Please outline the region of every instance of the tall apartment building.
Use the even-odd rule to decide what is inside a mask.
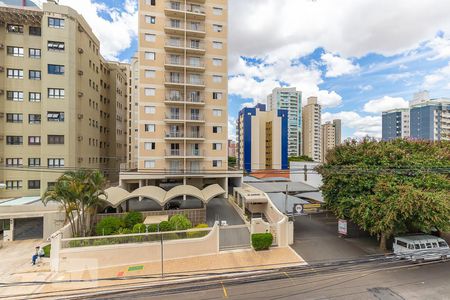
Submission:
[[[219,183],[226,189],[228,164],[227,157],[228,124],[227,101],[228,76],[227,69],[228,28],[227,24],[228,12],[227,0],[192,0],[188,1],[166,0],[139,0],[139,60],[138,153],[136,169],[130,168],[121,174],[121,184],[126,188],[147,185],[159,185],[167,181],[193,185],[199,187],[212,183]]]
[[[138,116],[139,112],[138,108],[139,106],[139,62],[137,56],[137,52],[131,59],[130,64],[128,70],[128,108],[127,139],[128,150],[127,165],[131,168],[137,168],[138,152],[138,136],[139,120]]]
[[[0,197],[40,196],[64,171],[80,168],[93,168],[103,170],[112,182],[118,181],[118,172],[116,168],[126,156],[126,80],[125,66],[105,61],[99,53],[100,44],[83,17],[71,8],[49,1],[40,8],[27,1],[27,6],[0,5],[0,181],[6,184],[6,190],[0,190]]]
[[[267,101],[268,109],[275,111],[279,109],[287,110],[289,115],[288,126],[288,135],[289,139],[288,146],[288,156],[300,156],[302,153],[301,141],[302,135],[302,93],[294,88],[275,88],[269,96],[268,94]]]
[[[382,139],[386,141],[399,138],[408,138],[410,135],[410,111],[408,107],[404,109],[395,109],[387,111],[382,113]]]
[[[341,143],[340,139],[341,135],[341,119],[336,119],[331,122],[327,122],[321,126],[321,161],[326,163],[326,157],[329,151],[334,148]]]
[[[228,141],[228,156],[231,157],[236,157],[236,146],[237,146],[235,141],[230,139]]]
[[[311,158],[315,161],[320,162],[321,160],[321,107],[318,103],[317,97],[309,97],[307,100],[307,105],[303,107],[302,116],[302,135],[303,155],[307,156]]]
[[[289,114],[287,110],[276,110],[266,111],[266,106],[263,104],[259,104],[252,108],[244,108],[240,111],[237,123],[237,163],[239,167],[247,172],[257,171],[265,169],[278,170],[283,170],[288,169],[288,116]]]

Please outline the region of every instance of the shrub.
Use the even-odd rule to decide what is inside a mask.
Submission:
[[[262,250],[268,250],[270,246],[271,246],[273,241],[273,237],[271,233],[260,233],[256,234],[252,234],[252,244],[253,248],[257,251]]]
[[[143,216],[141,212],[129,212],[125,215],[124,220],[126,228],[133,229],[134,225],[138,224],[143,222]]]
[[[147,226],[148,233],[149,232],[157,232],[158,230],[158,224],[151,224]]]
[[[187,235],[188,238],[197,238],[201,237],[206,236],[209,232],[205,230],[206,231],[196,231],[188,232]],[[197,224],[199,225],[195,226],[195,229],[209,228],[208,224]]]
[[[173,215],[169,220],[169,222],[174,230],[186,230],[192,228],[192,224],[190,220],[184,215]]]
[[[162,232],[168,231],[172,231],[173,229],[172,224],[167,221],[162,221],[159,225],[159,230]]]
[[[147,229],[147,226],[146,225],[142,223],[138,223],[133,226],[132,232],[135,233],[145,233]]]
[[[51,244],[49,244],[43,247],[45,257],[50,257],[51,248]]]
[[[111,235],[116,232],[121,228],[125,227],[125,225],[122,219],[115,217],[104,217],[96,226],[96,234],[99,235]]]
[[[115,234],[123,235],[125,234],[129,234],[133,233],[131,229],[127,228],[119,228],[119,229]]]

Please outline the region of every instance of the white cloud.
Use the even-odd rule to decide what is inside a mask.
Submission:
[[[400,97],[395,97],[385,96],[379,99],[374,99],[369,101],[365,104],[363,109],[365,112],[372,113],[381,113],[381,112],[393,109],[400,108],[407,108],[409,104],[409,102],[404,99]]]
[[[430,89],[436,86],[440,83],[442,83],[445,85],[450,84],[449,80],[450,74],[450,62],[448,65],[444,67],[437,70],[430,74],[425,76],[423,84],[423,88],[426,89]]]
[[[353,73],[359,70],[359,66],[354,64],[348,59],[343,58],[338,56],[331,53],[325,53],[321,55],[321,60],[325,63],[327,70],[325,76],[328,77],[338,77],[344,75]]]
[[[446,36],[440,36],[435,38],[426,44],[426,45],[434,51],[434,56],[430,58],[431,60],[447,58],[450,57],[450,39],[445,37]]]
[[[228,119],[228,138],[233,140],[236,141],[236,118],[229,116]]]
[[[94,33],[100,41],[100,50],[103,56],[107,59],[112,59],[117,60],[118,55],[123,51],[130,47],[133,39],[137,38],[138,22],[137,0],[126,0],[121,10],[109,7],[104,4],[95,2],[92,0],[60,0],[60,4],[70,6],[84,17],[92,29]],[[111,20],[101,17],[101,14],[106,14]]]
[[[361,85],[357,87],[361,90],[361,92],[365,92],[373,90],[373,86],[369,84],[367,85]]]
[[[342,119],[342,126],[354,130],[353,136],[358,137],[363,137],[367,136],[379,138],[381,137],[381,116],[362,116],[354,111],[344,111],[337,113],[332,113],[326,112],[322,114],[322,122],[332,121],[334,119]]]

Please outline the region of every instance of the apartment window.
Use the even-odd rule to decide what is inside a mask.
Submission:
[[[41,159],[39,158],[28,158],[28,166],[31,167],[36,167],[41,165]]]
[[[155,6],[156,4],[156,0],[145,0],[145,3],[148,5]]]
[[[213,24],[213,28],[214,32],[222,32],[223,30],[223,26],[221,25]]]
[[[41,49],[35,48],[30,48],[29,51],[29,57],[32,58],[37,59],[41,57]]]
[[[145,70],[145,78],[155,78],[156,74],[156,71],[154,70]]]
[[[41,102],[41,93],[39,92],[29,92],[29,102]]]
[[[222,42],[214,41],[213,42],[213,48],[216,49],[221,49],[223,48],[223,44]]]
[[[222,161],[220,160],[213,160],[212,162],[212,166],[216,168],[217,167],[221,167],[222,165]]]
[[[220,109],[213,109],[213,116],[218,117],[220,117],[222,114],[222,110]]]
[[[65,95],[65,90],[60,88],[48,88],[48,98],[55,99],[63,99]]]
[[[36,27],[30,26],[29,29],[29,35],[37,36],[41,36],[41,27]]]
[[[218,133],[222,133],[222,127],[220,126],[213,126],[213,133],[217,134]]]
[[[28,180],[28,189],[40,189],[40,180]]]
[[[154,34],[145,34],[145,40],[148,42],[155,42],[156,40],[156,35]]]
[[[219,16],[223,14],[223,9],[218,7],[213,7],[213,14],[217,16]]]
[[[29,136],[28,139],[28,145],[41,145],[41,137],[39,136]]]
[[[23,33],[24,26],[23,25],[11,24],[7,24],[7,31],[10,33]]]
[[[22,145],[23,143],[23,137],[21,136],[7,136],[7,145]]]
[[[49,168],[53,168],[64,167],[64,159],[62,158],[49,158],[47,164]]]
[[[11,56],[19,57],[23,57],[24,55],[24,51],[23,47],[8,46],[7,49],[7,54]]]
[[[154,106],[145,106],[144,111],[145,109],[145,114],[155,114],[156,110],[156,107]]]
[[[212,145],[212,149],[215,150],[222,150],[222,144],[220,143],[213,143]]]
[[[145,93],[145,96],[155,96],[156,91],[155,88],[146,88],[144,89]]]
[[[29,70],[29,79],[32,80],[41,80],[41,71],[37,70]]]
[[[156,53],[154,52],[145,52],[145,59],[148,60],[155,60],[156,58]]]
[[[40,124],[41,122],[41,115],[39,114],[29,114],[28,119],[29,120],[29,124]]]
[[[65,44],[64,42],[54,41],[48,41],[47,46],[49,51],[56,51],[60,52],[65,50]]]
[[[21,189],[22,187],[22,181],[20,180],[7,180],[6,183],[6,189],[10,190],[13,189]]]
[[[145,161],[144,162],[144,167],[148,169],[153,168],[155,168],[156,162],[155,164],[155,160],[147,160]]]
[[[213,75],[213,82],[216,83],[221,83],[222,81],[222,76],[217,75]]]
[[[223,95],[221,92],[213,92],[213,99],[216,100],[221,100]]]
[[[49,17],[48,20],[48,26],[52,28],[64,28],[65,19],[55,18]]]
[[[49,64],[48,67],[48,74],[63,75],[64,73],[64,65],[57,65]]]
[[[156,18],[157,17],[153,16],[146,15],[145,17],[146,23],[151,24],[155,24],[156,22]]]
[[[10,78],[19,79],[23,79],[23,70],[21,69],[12,69],[8,68],[7,71],[7,77]]]
[[[145,124],[145,132],[155,132],[155,124]]]
[[[48,135],[48,144],[56,144],[63,145],[64,143],[64,135]]]
[[[214,58],[213,59],[213,65],[216,66],[222,66],[222,61],[223,61],[222,59]]]
[[[6,166],[22,166],[23,164],[23,159],[21,158],[6,158]]]
[[[48,112],[47,115],[47,119],[48,121],[57,122],[63,122],[64,120],[64,112]]]
[[[7,100],[12,101],[16,101],[21,102],[23,101],[23,97],[24,95],[22,91],[7,91]]]
[[[6,115],[6,119],[8,123],[22,123],[23,121],[23,114],[21,113],[7,113]]]
[[[154,142],[145,142],[144,145],[145,150],[149,151],[151,150],[155,150],[156,148],[156,143]]]

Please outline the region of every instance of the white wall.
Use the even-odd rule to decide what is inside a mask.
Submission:
[[[321,163],[311,162],[290,162],[290,180],[296,182],[302,182],[310,185],[319,189],[323,183],[322,180],[322,176],[312,169],[316,167],[321,165]],[[304,169],[305,164],[308,170],[307,173],[307,179],[305,182]]]

